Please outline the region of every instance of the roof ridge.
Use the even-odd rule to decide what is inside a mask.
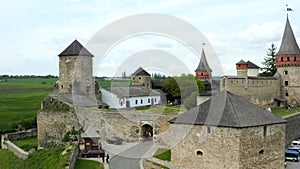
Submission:
[[[229,103],[231,107],[234,112],[233,113],[237,120],[239,128],[240,126],[241,128],[241,123],[239,118],[236,112],[237,112],[234,106],[233,105],[232,100],[229,96],[228,98],[228,94],[232,94],[230,92],[226,91],[225,94],[226,94],[226,98],[230,99],[229,100]]]
[[[64,56],[89,56],[93,57],[93,54],[90,53],[76,38],[71,44],[58,55],[59,57]]]

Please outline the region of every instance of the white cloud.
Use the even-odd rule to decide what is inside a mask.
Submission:
[[[242,1],[232,0],[224,2],[207,0],[200,0],[196,1],[192,0],[184,1],[179,0],[157,1],[122,1],[116,0],[90,1],[87,3],[83,1],[76,1],[72,0],[59,2],[49,1],[19,1],[14,0],[1,2],[0,11],[1,28],[0,37],[5,40],[0,42],[1,57],[0,68],[0,74],[22,74],[25,72],[31,74],[38,74],[41,72],[58,73],[58,68],[57,55],[69,45],[74,39],[78,39],[84,45],[95,33],[106,25],[125,16],[142,13],[158,13],[167,14],[178,17],[192,24],[203,33],[214,46],[221,62],[224,67],[224,74],[234,74],[235,63],[241,59],[250,60],[258,64],[262,61],[271,42],[273,42],[279,47],[285,20],[285,12],[283,10],[285,3],[271,3],[267,1]],[[127,44],[117,52],[111,54],[116,61],[107,63],[107,75],[109,75],[109,69],[115,67],[124,55],[130,55],[130,52],[137,52],[138,50],[131,51],[130,46],[136,46],[139,50],[151,47],[166,50],[185,59],[191,71],[195,69],[194,65],[198,65],[198,60],[193,60],[193,54],[189,54],[187,50],[182,46],[178,45],[172,41],[145,39]],[[296,36],[300,37],[298,22],[299,24],[300,13],[296,11],[298,2],[295,0],[291,0],[290,5],[295,11],[290,14],[290,20]],[[152,46],[147,46],[147,41],[152,41]],[[49,64],[43,64],[46,60]],[[31,62],[26,62],[26,60],[31,60]]]

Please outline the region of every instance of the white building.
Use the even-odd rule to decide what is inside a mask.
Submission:
[[[161,103],[161,96],[159,92],[155,90],[149,89],[144,88],[146,87],[138,86],[127,86],[123,87],[112,87],[102,88],[100,89],[102,94],[102,101],[109,105],[109,108],[113,108],[117,109],[126,108],[138,107],[145,106],[156,105]]]

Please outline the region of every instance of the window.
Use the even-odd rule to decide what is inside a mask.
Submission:
[[[285,81],[285,86],[288,86],[288,81]]]
[[[296,57],[294,57],[294,61],[296,61]]]
[[[286,71],[285,69],[284,74],[287,75],[288,73],[287,69]]]
[[[199,150],[197,150],[196,153],[197,156],[203,156],[203,152]]]
[[[281,57],[281,61],[283,62],[283,57]]]
[[[143,100],[141,98],[140,103],[143,104]]]
[[[121,106],[123,106],[123,102],[121,100],[120,105]]]
[[[61,85],[61,89],[63,89],[63,85]]]
[[[290,59],[291,58],[287,57],[287,61],[290,61]]]
[[[264,150],[260,150],[259,153],[260,155],[264,154]]]
[[[135,104],[138,104],[138,100],[135,100]]]
[[[139,77],[139,80],[141,80],[141,77]]]
[[[289,96],[288,91],[287,93],[286,91],[285,96]]]
[[[211,133],[211,128],[209,127],[207,127],[207,133]]]
[[[157,101],[156,97],[154,100],[155,104]]]
[[[148,103],[150,103],[150,98],[148,98]]]
[[[133,77],[133,80],[135,80],[135,77]]]
[[[265,138],[267,135],[267,126],[264,126],[263,129],[263,134]]]

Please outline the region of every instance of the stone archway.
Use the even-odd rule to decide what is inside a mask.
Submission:
[[[144,138],[152,138],[153,136],[153,127],[149,124],[145,124],[141,126],[141,137]]]

